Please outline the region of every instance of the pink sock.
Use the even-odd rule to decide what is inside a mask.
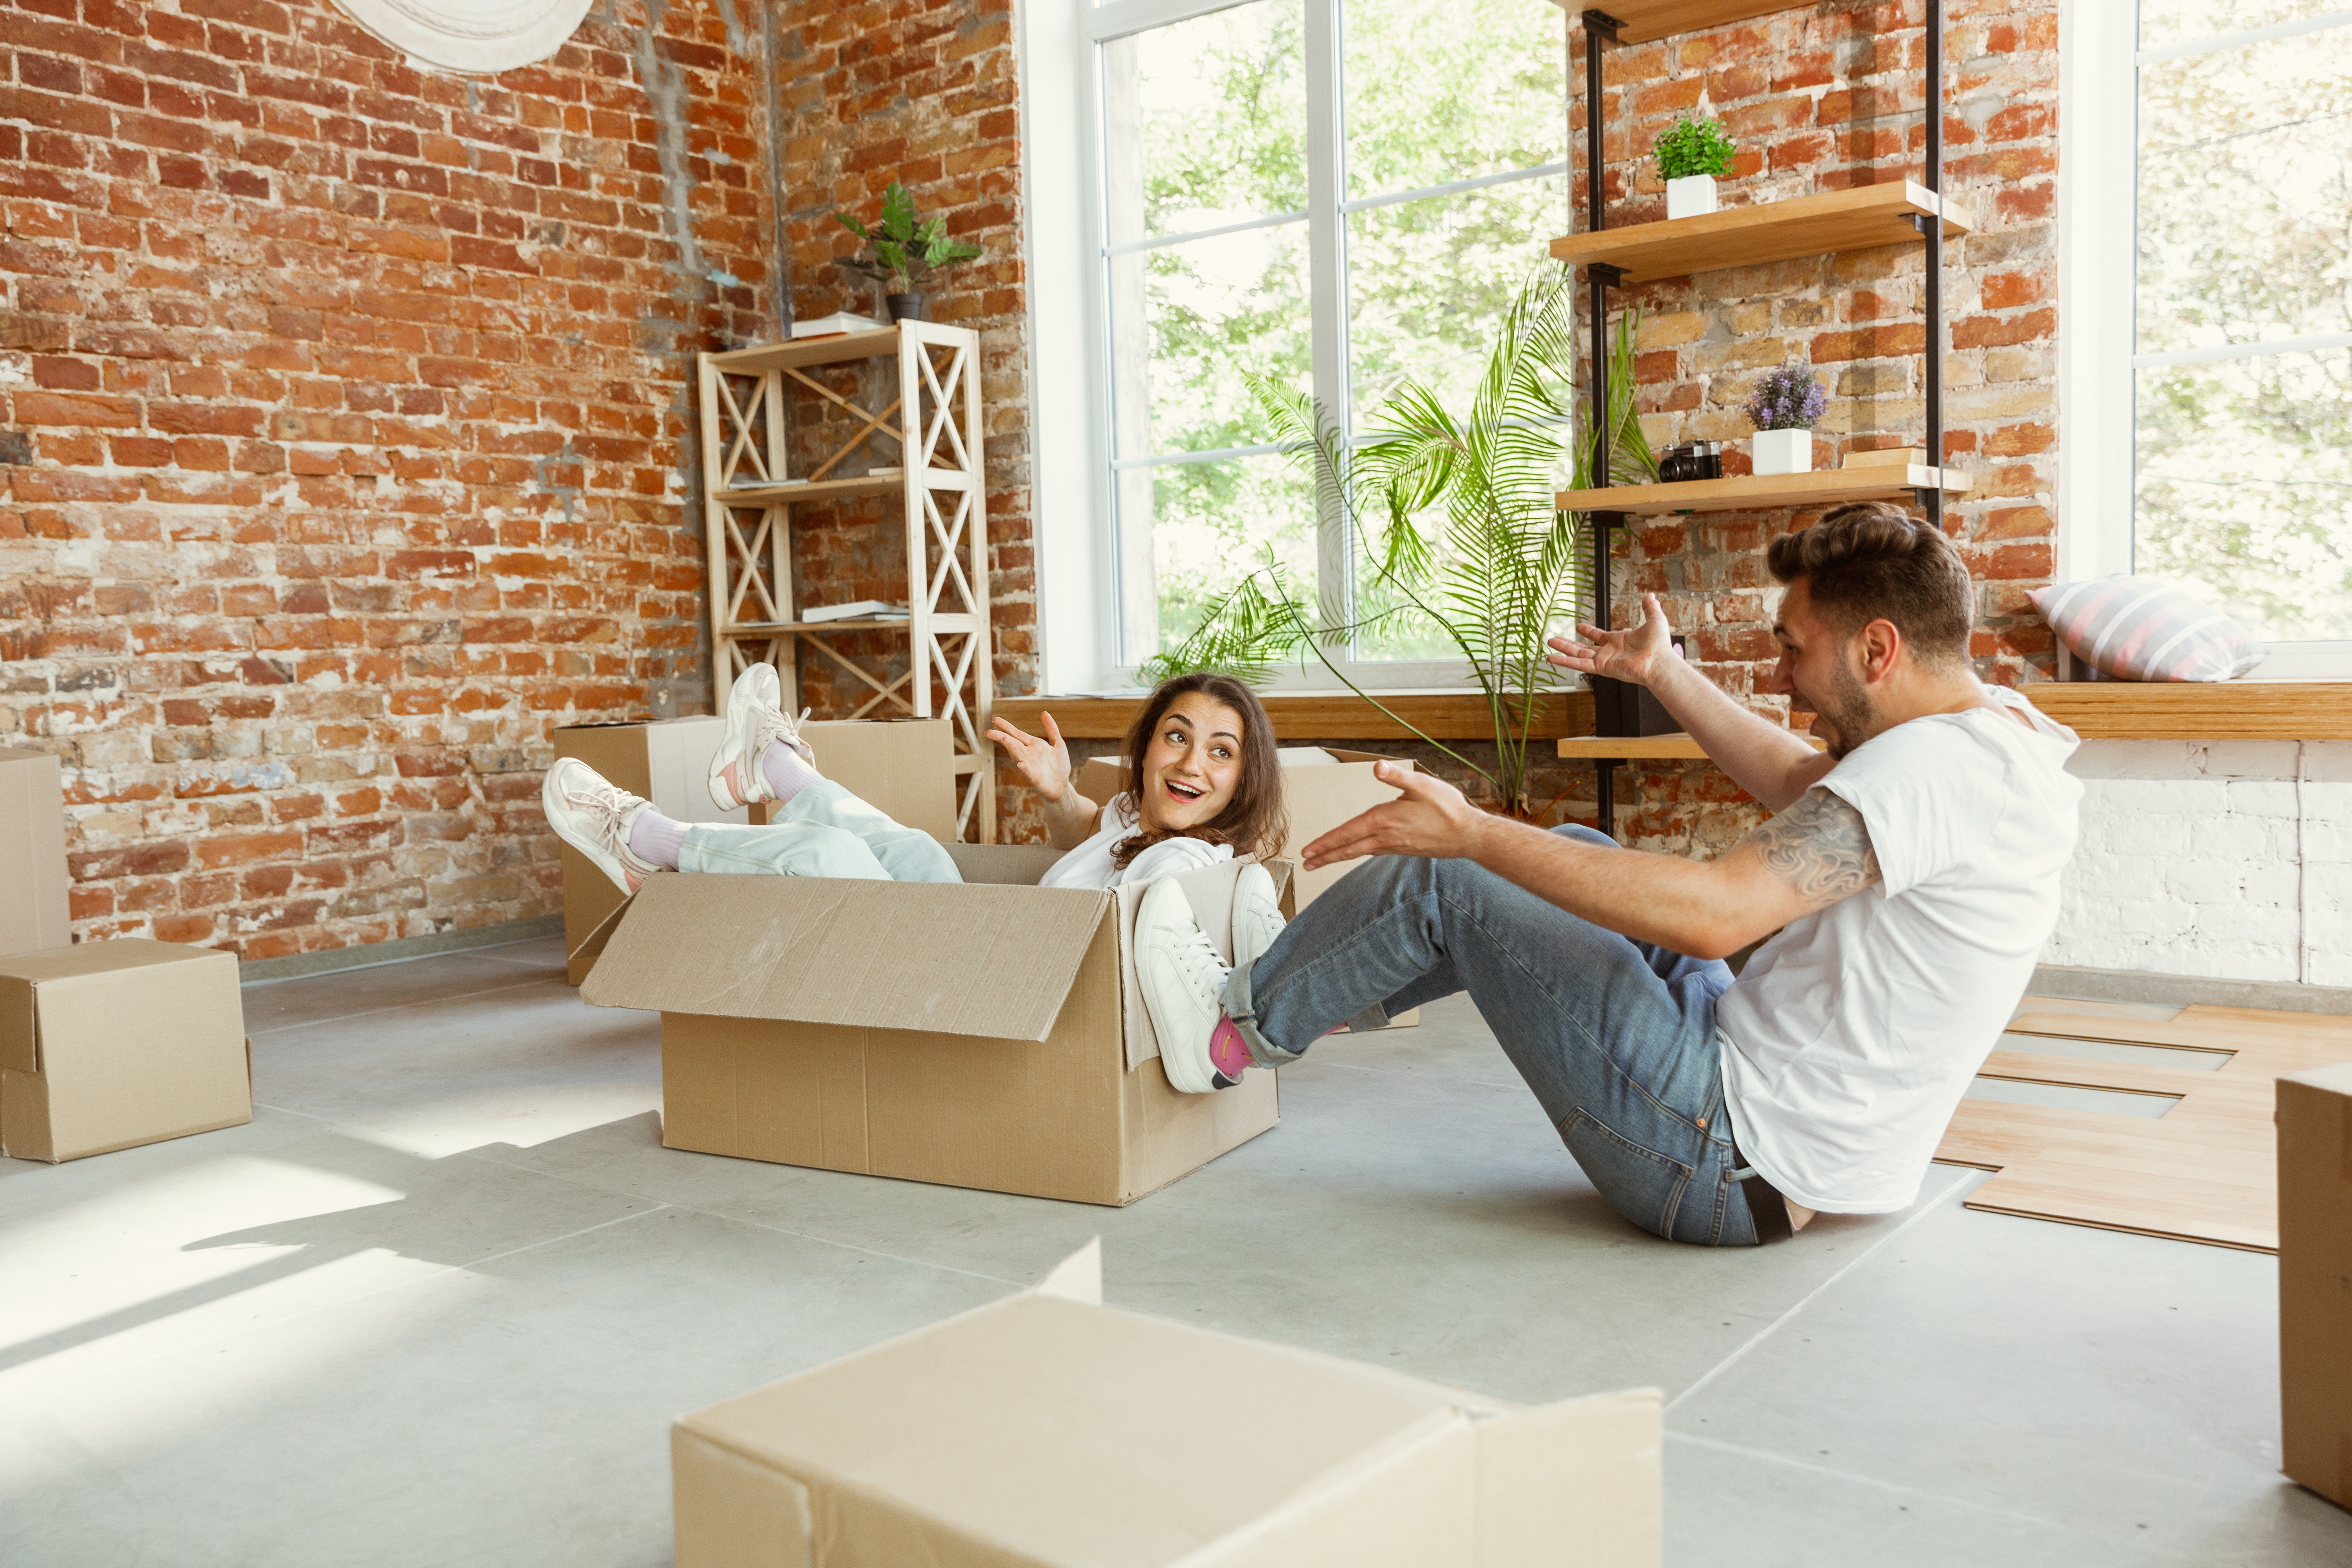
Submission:
[[[1228,1017],[1222,1015],[1213,1032],[1209,1054],[1213,1067],[1228,1079],[1238,1079],[1253,1063],[1253,1058],[1235,1024]]]
[[[648,806],[638,814],[629,829],[628,847],[630,852],[658,868],[677,870],[686,826],[668,818]]]
[[[788,802],[806,787],[824,776],[790,747],[780,742],[772,742],[762,752],[759,764],[778,803]]]

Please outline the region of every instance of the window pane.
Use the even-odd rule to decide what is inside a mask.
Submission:
[[[1310,596],[1315,593],[1316,551],[1311,484],[1301,470],[1276,455],[1255,458],[1131,468],[1118,471],[1122,571],[1142,564],[1131,552],[1145,551],[1156,595],[1141,605],[1129,598],[1123,633],[1122,661],[1129,664],[1181,643],[1244,574],[1266,563],[1269,549],[1286,569],[1295,591]]]
[[[2271,641],[2352,638],[2352,351],[2331,351],[2140,370],[2137,374],[2137,571],[2178,579]]]
[[[2137,348],[2143,353],[2352,331],[2352,26],[2260,45],[2158,63],[2140,71],[2139,241]]]
[[[1120,458],[1261,444],[1266,438],[1243,372],[1259,373],[1304,388],[1309,376],[1310,331],[1307,225],[1299,222],[1118,255],[1110,261],[1116,384],[1117,453]]]
[[[1541,259],[1543,237],[1565,231],[1565,186],[1560,176],[1548,176],[1360,211],[1348,216],[1351,385],[1360,429],[1378,426],[1377,406],[1407,375],[1422,382],[1456,414],[1466,412],[1505,310],[1533,267],[1552,265]]]
[[[1273,213],[1302,210],[1307,202],[1303,26],[1300,0],[1255,0],[1250,4],[1103,44],[1108,234],[1113,246],[1153,235],[1193,232]]]
[[[1342,47],[1349,199],[1401,191],[1561,161],[1566,140],[1565,22],[1562,11],[1532,0],[1342,0]]]
[[[2139,47],[2152,49],[2332,13],[2344,8],[2343,0],[2150,0],[2139,7]]]

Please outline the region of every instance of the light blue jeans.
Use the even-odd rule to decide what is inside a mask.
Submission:
[[[1467,860],[1385,857],[1369,861],[1324,891],[1251,967],[1234,973],[1224,1005],[1261,1066],[1294,1060],[1328,1031],[1370,1010],[1388,1016],[1465,990],[1596,1189],[1627,1219],[1664,1238],[1705,1245],[1753,1245],[1759,1237],[1736,1171],[1714,1026],[1716,1000],[1733,980],[1728,966],[1637,942],[1573,915]],[[1590,829],[1564,826],[1558,834],[1613,847],[1610,839]]]
[[[927,833],[905,827],[831,780],[808,784],[778,808],[769,826],[694,825],[686,830],[678,859],[681,872],[772,875],[960,883],[959,869],[945,849]]]

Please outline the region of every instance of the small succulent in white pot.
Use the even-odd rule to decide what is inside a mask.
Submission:
[[[1755,384],[1743,408],[1757,432],[1751,443],[1752,469],[1756,475],[1794,474],[1812,470],[1812,427],[1826,409],[1827,392],[1808,364],[1791,361],[1768,371]]]
[[[1721,122],[1696,113],[1685,115],[1654,140],[1653,151],[1655,166],[1666,187],[1668,216],[1670,220],[1717,211],[1716,178],[1729,174],[1736,153],[1736,144]]]

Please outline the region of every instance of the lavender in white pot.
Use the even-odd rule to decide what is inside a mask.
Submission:
[[[1770,370],[1759,379],[1743,408],[1757,432],[1751,442],[1752,469],[1759,476],[1810,472],[1813,467],[1811,428],[1826,409],[1827,392],[1809,367],[1792,361]]]

